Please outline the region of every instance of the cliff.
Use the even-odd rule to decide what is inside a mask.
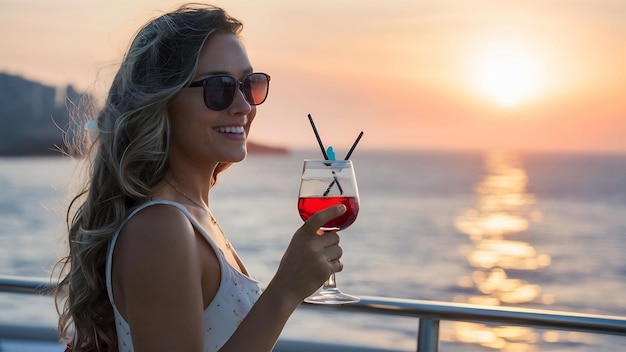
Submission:
[[[72,140],[71,132],[77,128],[71,125],[69,104],[80,102],[90,104],[94,102],[94,98],[87,94],[76,91],[71,85],[62,88],[46,85],[20,77],[0,72],[0,156],[32,156],[61,155],[59,148],[65,147],[64,137]],[[258,153],[289,153],[286,148],[270,146],[249,142],[248,149],[251,154]]]
[[[16,76],[0,73],[0,155],[42,155],[58,153],[55,149],[55,145],[63,146],[63,130],[67,130],[69,126],[69,111],[65,104],[66,98],[76,102],[83,96],[70,86],[63,89],[45,85]]]

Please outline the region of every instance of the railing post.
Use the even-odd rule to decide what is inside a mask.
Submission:
[[[419,321],[418,335],[417,348],[417,352],[437,352],[439,344],[439,320],[421,318]]]

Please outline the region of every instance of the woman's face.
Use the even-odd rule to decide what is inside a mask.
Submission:
[[[243,160],[246,155],[246,141],[251,123],[256,113],[256,107],[249,104],[244,97],[241,91],[237,90],[233,102],[226,109],[219,111],[210,110],[205,104],[203,98],[203,87],[184,88],[171,102],[168,110],[170,117],[171,128],[170,157],[178,155],[191,160],[222,162],[235,162]],[[201,51],[197,70],[192,81],[196,81],[218,75],[227,75],[241,80],[253,71],[245,49],[239,39],[234,34],[216,33],[209,37]]]

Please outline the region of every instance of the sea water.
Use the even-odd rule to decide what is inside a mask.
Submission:
[[[351,294],[535,308],[626,316],[626,155],[592,154],[522,154],[502,151],[480,152],[399,152],[356,150],[352,158],[359,184],[361,207],[356,223],[340,233],[345,270],[337,275],[339,289]],[[302,224],[296,206],[303,158],[319,158],[317,151],[295,151],[288,155],[252,155],[221,175],[211,197],[211,209],[252,274],[265,286],[272,277],[293,233]],[[64,158],[0,158],[0,274],[48,277],[53,263],[64,253],[65,207],[81,176],[76,161]],[[442,322],[440,351],[617,351],[626,341],[622,337],[466,323]],[[417,319],[399,317],[340,313],[302,309],[293,314],[283,333],[283,338],[365,345],[411,351],[416,349]],[[0,325],[53,325],[57,316],[51,298],[0,293]]]

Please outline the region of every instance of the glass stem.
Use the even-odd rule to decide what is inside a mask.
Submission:
[[[331,289],[336,289],[336,284],[335,275],[334,272],[324,284],[323,288],[324,290]]]

